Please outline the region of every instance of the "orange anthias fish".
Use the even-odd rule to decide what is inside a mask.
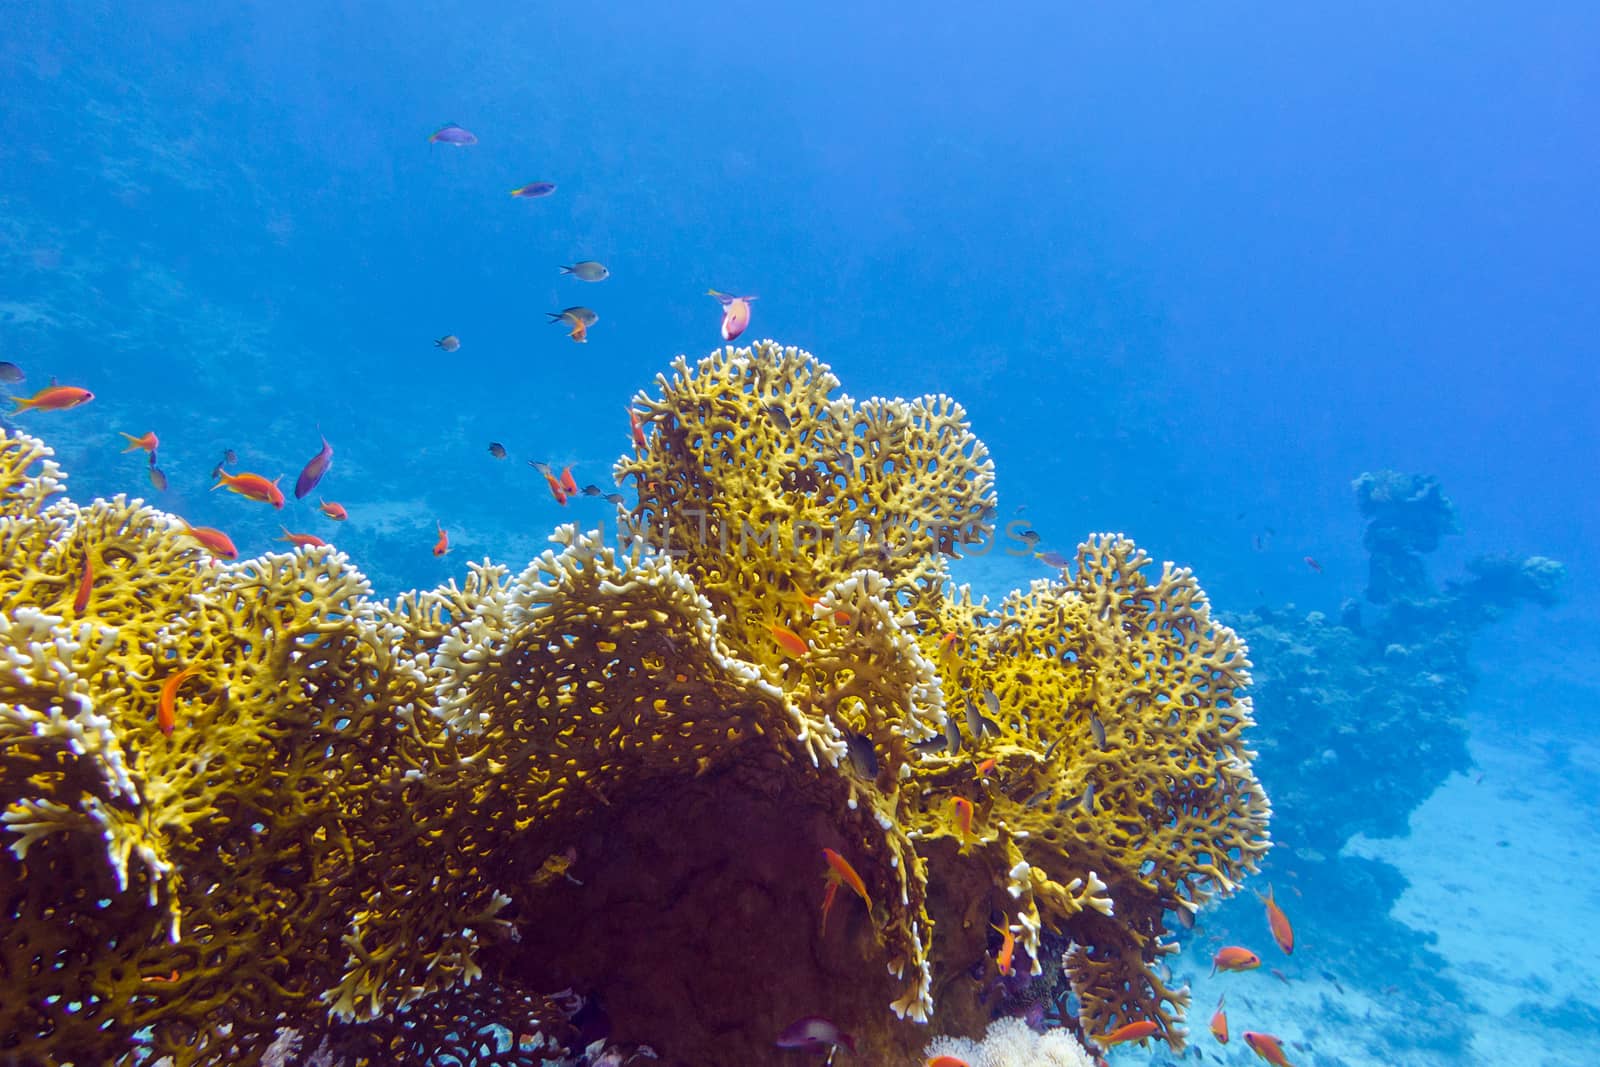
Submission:
[[[833,614],[834,621],[841,625],[847,625],[852,621],[849,613],[843,610],[836,610]],[[802,593],[802,598],[808,606],[814,610],[823,604],[821,598],[815,597]]]
[[[643,429],[643,425],[638,413],[630,407],[629,414],[633,441],[637,449],[642,450],[646,449],[648,443]]]
[[[1013,976],[1015,972],[1013,962],[1015,946],[1015,936],[1009,926],[1003,927],[992,923],[992,928],[1002,935],[1003,941],[996,957],[998,971],[1002,976],[1009,977]]]
[[[772,624],[768,627],[776,642],[785,652],[794,657],[804,657],[810,651],[807,642],[792,630],[777,624]]]
[[[442,525],[436,522],[436,526],[438,530],[438,539],[432,550],[433,554],[437,557],[444,556],[449,550],[449,543],[448,536]]]
[[[169,736],[173,733],[175,726],[175,702],[178,691],[184,680],[195,672],[195,667],[191,665],[168,677],[162,686],[157,709],[157,726],[164,735]]]
[[[1267,1033],[1246,1031],[1242,1035],[1247,1045],[1263,1060],[1274,1067],[1292,1067],[1282,1047],[1281,1040],[1275,1036]]]
[[[319,501],[319,510],[326,516],[335,521],[345,521],[348,517],[347,511],[341,504],[334,502]]]
[[[1294,936],[1292,927],[1286,915],[1276,903],[1272,888],[1269,883],[1268,895],[1262,899],[1271,933],[1276,943],[1286,955],[1292,954],[1294,946]]]
[[[739,337],[749,325],[751,313],[750,303],[756,300],[756,296],[735,296],[712,289],[707,291],[722,304],[724,312],[721,328],[721,336],[726,341],[732,341]]]
[[[159,439],[156,432],[152,431],[138,437],[124,432],[119,432],[130,444],[123,450],[123,454],[141,450],[153,454],[157,451],[159,444]]]
[[[1210,1021],[1210,1030],[1217,1042],[1224,1045],[1228,1043],[1230,1038],[1225,1007],[1225,994],[1219,998],[1217,1007]]]
[[[252,473],[230,474],[220,469],[216,472],[219,480],[212,490],[225,487],[231,491],[250,499],[270,504],[274,507],[280,509],[284,506],[285,498],[277,483],[279,479],[270,481],[260,475]]]
[[[1259,967],[1261,962],[1258,956],[1248,949],[1237,946],[1226,946],[1218,951],[1214,957],[1212,974],[1222,971],[1246,971]]]
[[[94,400],[94,394],[86,389],[68,386],[51,386],[39,391],[32,398],[12,397],[17,406],[12,413],[16,414],[28,410],[62,410],[78,406]]]
[[[870,916],[872,904],[864,882],[848,860],[831,848],[824,848],[823,853],[829,869],[826,873],[827,887],[822,908],[822,928],[825,933],[829,913],[840,883],[846,885],[862,899]]]
[[[586,343],[588,324],[580,320],[573,323],[573,327],[569,333],[569,338],[576,343]]]
[[[925,1060],[925,1067],[970,1067],[967,1062],[956,1057],[947,1055],[943,1055]]]
[[[91,557],[86,553],[80,582],[72,604],[74,612],[80,614],[87,608],[91,596],[94,579],[94,572]]]
[[[569,498],[579,494],[579,488],[577,485],[570,466],[564,466],[561,471],[559,480],[563,491]]]
[[[1119,1044],[1145,1040],[1158,1032],[1159,1026],[1154,1021],[1144,1020],[1125,1024],[1107,1035],[1095,1039],[1101,1047],[1109,1048]]]
[[[951,798],[950,803],[953,817],[961,844],[959,852],[966,853],[970,848],[973,837],[972,831],[974,816],[974,809],[971,801],[964,797],[957,796]]]
[[[553,497],[560,505],[565,506],[568,500],[569,495],[562,486],[560,479],[550,472],[544,472],[547,483]]]
[[[183,533],[197,541],[216,556],[230,560],[237,559],[238,551],[231,539],[224,533],[217,529],[204,527],[194,527],[185,522]]]
[[[985,779],[994,773],[996,766],[996,759],[992,757],[983,760],[977,765],[976,770],[979,777]]]
[[[293,544],[297,547],[306,548],[322,547],[327,543],[315,535],[294,533],[283,527],[283,537],[278,540]]]

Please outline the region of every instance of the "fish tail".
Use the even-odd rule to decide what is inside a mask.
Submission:
[[[13,409],[12,414],[17,414],[34,407],[34,401],[30,398],[12,397],[17,406]]]
[[[575,273],[574,268],[570,266],[561,266],[560,269],[561,273],[566,274],[571,274]]]

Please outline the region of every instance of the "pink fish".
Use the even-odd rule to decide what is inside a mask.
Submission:
[[[755,296],[735,296],[714,290],[708,290],[708,295],[714,296],[723,306],[724,312],[721,328],[721,336],[726,341],[732,341],[739,337],[749,325],[751,313],[750,303],[759,298]]]
[[[829,1020],[818,1016],[800,1018],[788,1026],[780,1033],[775,1043],[778,1048],[800,1049],[812,1052],[828,1052],[841,1045],[852,1053],[856,1051],[854,1037],[842,1032],[838,1026]]]
[[[298,499],[304,498],[315,488],[331,466],[334,451],[323,436],[321,450],[306,464],[297,479],[294,496]]]

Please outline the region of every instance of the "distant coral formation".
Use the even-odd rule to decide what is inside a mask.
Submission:
[[[1371,556],[1366,605],[1351,597],[1336,618],[1287,606],[1263,607],[1227,619],[1251,643],[1257,703],[1272,710],[1253,735],[1261,754],[1254,765],[1275,799],[1273,877],[1304,896],[1295,911],[1302,934],[1319,945],[1319,962],[1346,983],[1390,987],[1397,973],[1411,974],[1406,990],[1422,990],[1404,1012],[1405,1041],[1461,1053],[1465,1032],[1458,1013],[1433,1010],[1460,997],[1437,973],[1421,934],[1390,919],[1390,907],[1406,886],[1401,874],[1384,864],[1340,854],[1357,833],[1378,837],[1405,835],[1411,813],[1451,775],[1471,769],[1464,709],[1476,679],[1471,656],[1472,639],[1519,604],[1548,605],[1560,595],[1567,573],[1560,563],[1541,556],[1486,556],[1468,562],[1466,574],[1437,584],[1427,571],[1425,556],[1460,529],[1455,508],[1432,477],[1379,470],[1352,482],[1357,505],[1368,523],[1363,540]],[[1219,924],[1242,920],[1245,904],[1214,917]]]
[[[1164,915],[1230,892],[1268,849],[1268,804],[1251,771],[1248,659],[1185,568],[1161,567],[1119,535],[1091,537],[1069,568],[992,608],[949,586],[942,558],[991,533],[992,468],[953,400],[852,402],[823,363],[768,342],[684,362],[636,402],[642,428],[616,473],[639,493],[624,545],[566,526],[522,573],[476,564],[462,582],[380,603],[344,555],[325,547],[224,564],[209,558],[172,517],[123,498],[80,506],[57,496],[63,477],[40,442],[15,434],[0,441],[0,820],[0,890],[9,928],[0,956],[0,1058],[83,1063],[256,1064],[296,1048],[330,1063],[536,1064],[592,1039],[592,1019],[608,1017],[607,1040],[648,1042],[667,1065],[765,1063],[775,1035],[799,1016],[825,1015],[854,1036],[865,1063],[909,1063],[927,1041],[926,1020],[945,1032],[977,1033],[988,1023],[997,929],[1015,939],[1015,966],[1035,970],[1043,929],[1076,945],[1065,964],[1089,1037],[1146,1018],[1178,1049],[1187,994],[1162,980]],[[825,847],[859,871],[864,894],[841,893],[823,926]]]

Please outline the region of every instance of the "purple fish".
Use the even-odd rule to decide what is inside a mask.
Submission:
[[[334,451],[323,436],[321,450],[305,465],[296,482],[295,495],[297,499],[303,498],[315,488],[331,466]]]
[[[775,1045],[780,1048],[799,1049],[814,1052],[825,1052],[837,1046],[843,1046],[852,1053],[856,1051],[853,1037],[842,1032],[836,1024],[824,1018],[813,1016],[799,1019],[787,1026],[777,1038]]]
[[[541,181],[531,183],[511,191],[510,196],[520,198],[538,198],[550,195],[557,189],[554,183]]]
[[[429,143],[441,143],[458,146],[463,146],[476,144],[478,140],[476,136],[464,128],[454,123],[447,123],[429,137]]]

